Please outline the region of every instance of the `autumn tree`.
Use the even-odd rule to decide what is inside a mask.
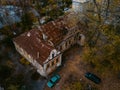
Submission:
[[[88,29],[87,37],[86,50],[83,56],[84,60],[86,60],[95,70],[100,72],[103,73],[104,71],[108,71],[111,70],[115,72],[116,72],[120,71],[120,65],[119,61],[120,61],[119,55],[120,55],[119,49],[120,37],[119,29],[118,28],[120,27],[119,22],[120,18],[117,17],[120,17],[118,11],[120,11],[118,8],[119,8],[120,2],[119,0],[113,0],[115,1],[109,0],[93,0],[92,4],[91,1],[88,6],[89,8],[85,14],[84,12],[85,24],[86,22],[89,28]]]

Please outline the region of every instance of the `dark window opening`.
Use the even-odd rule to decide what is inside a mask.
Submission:
[[[52,62],[52,67],[54,64],[54,62]]]
[[[35,0],[33,0],[32,3],[35,4]]]
[[[56,60],[56,64],[58,61],[58,57]]]
[[[79,40],[81,40],[81,36],[79,36]]]
[[[69,44],[71,44],[71,41],[69,39]]]
[[[47,63],[46,69],[48,69],[50,65],[48,64]]]
[[[79,35],[79,33],[77,33],[77,38]]]
[[[54,58],[54,52],[52,55],[52,58]]]
[[[67,41],[65,44],[66,48],[67,46]]]

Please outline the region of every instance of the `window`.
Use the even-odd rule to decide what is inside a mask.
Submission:
[[[79,36],[79,40],[81,40],[81,36]]]
[[[52,58],[54,58],[54,52],[52,55]]]
[[[62,46],[62,50],[64,50],[64,43]]]
[[[59,49],[62,50],[62,46],[61,45]]]
[[[35,4],[35,0],[33,0],[32,3]]]
[[[67,41],[65,44],[66,48],[67,46]]]
[[[79,33],[77,33],[77,38],[79,35]]]
[[[51,65],[53,66],[54,64],[54,60]]]
[[[71,41],[69,39],[69,44],[71,44]]]
[[[47,70],[50,66],[51,65],[47,64],[46,68]]]
[[[78,39],[77,38],[77,36],[74,36],[74,40]]]
[[[56,60],[56,63],[58,63],[58,57]]]
[[[76,37],[74,37],[74,42],[76,39]]]

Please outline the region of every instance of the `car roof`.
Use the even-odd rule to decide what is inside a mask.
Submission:
[[[56,77],[59,78],[60,78],[60,75],[56,74]]]
[[[49,81],[47,84],[48,87],[52,87],[54,85]]]
[[[57,79],[56,75],[55,77],[54,75],[51,79],[52,82],[55,82]]]

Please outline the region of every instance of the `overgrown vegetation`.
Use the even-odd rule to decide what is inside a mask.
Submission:
[[[22,12],[18,12],[22,15],[21,18],[21,22],[16,22],[18,23],[11,24],[8,22],[7,21],[7,25],[0,30],[1,33],[2,31],[2,34],[12,37],[16,36],[31,29],[34,25],[35,24],[39,25],[40,23],[40,25],[55,19],[64,14],[64,9],[66,8],[70,8],[72,3],[72,0],[31,0],[26,2],[24,1],[18,0],[20,1],[13,0],[15,1],[11,0],[13,1],[9,1],[5,0],[7,1],[1,1],[1,5],[11,5],[16,6],[21,8]],[[46,22],[42,23],[40,21],[44,16],[44,21]],[[17,12],[15,11],[15,13],[19,13]]]
[[[95,70],[103,74],[104,74],[108,71],[110,71],[114,73],[118,73],[120,70],[120,56],[119,58],[120,52],[120,29],[119,31],[120,23],[119,25],[120,18],[119,19],[116,17],[120,17],[120,15],[116,10],[118,10],[120,3],[120,1],[118,0],[110,1],[112,0],[106,0],[106,2],[103,0],[99,0],[99,3],[97,0],[93,0],[93,3],[90,3],[90,9],[89,7],[90,11],[85,13],[85,17],[89,22],[87,24],[89,28],[88,30],[87,39],[88,37],[87,41],[86,46],[85,45],[86,50],[83,57],[85,61],[91,65]],[[93,5],[96,8],[92,8]],[[101,2],[105,2],[103,3],[101,5]]]

